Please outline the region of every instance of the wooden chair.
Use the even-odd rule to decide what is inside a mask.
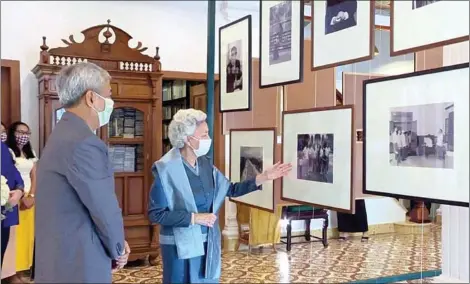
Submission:
[[[238,251],[241,243],[248,246],[248,250],[249,254],[251,252],[250,237],[250,208],[247,206],[239,204],[236,204],[237,210],[238,236],[239,234],[238,243],[235,251]]]
[[[289,206],[283,207],[282,214],[282,219],[288,221],[287,228],[287,233],[286,237],[280,238],[282,243],[286,244],[286,250],[291,252],[292,240],[292,221],[301,220],[305,221],[306,227],[304,235],[306,241],[296,242],[295,244],[299,243],[316,242],[321,241],[324,247],[328,247],[327,233],[329,222],[329,218],[327,210],[321,209],[316,209],[311,206],[299,205],[301,206]],[[310,231],[310,227],[311,219],[323,219],[322,238],[311,235]],[[285,238],[286,241],[281,240]],[[314,239],[312,242],[312,237]]]

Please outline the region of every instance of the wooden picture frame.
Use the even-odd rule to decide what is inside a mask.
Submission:
[[[260,49],[259,88],[261,89],[303,82],[304,41],[304,3],[301,1],[260,1],[260,20],[259,24],[260,28]],[[272,26],[277,23],[276,27]]]
[[[355,134],[353,121],[354,117],[354,108],[350,105],[327,107],[283,112],[283,132],[282,159],[283,163],[292,163],[293,169],[286,177],[282,178],[281,199],[290,202],[310,205],[339,212],[354,214],[355,210],[354,206],[353,173]]]
[[[311,65],[311,70],[316,71],[334,67],[373,59],[374,55],[375,40],[375,1],[347,0],[333,6],[328,6],[328,1],[311,1],[312,16],[311,31],[312,37],[311,44],[312,48]],[[347,19],[332,15],[338,13],[340,5],[344,5],[344,10],[347,15]],[[332,21],[338,18],[336,29]],[[354,16],[349,14],[354,12]]]
[[[251,14],[219,28],[219,71],[220,87],[219,112],[246,111],[251,110],[252,102],[252,23]],[[228,56],[234,57],[231,64]]]
[[[383,78],[367,80],[363,82],[363,131],[364,135],[363,148],[363,193],[383,196],[467,207],[469,206],[468,178],[469,162],[469,63],[461,64]],[[452,122],[447,121],[447,136],[443,133],[446,118],[452,118]]]
[[[242,181],[242,175],[247,174],[253,179],[253,174],[248,174],[250,171],[259,174],[275,164],[276,132],[276,128],[252,128],[248,129],[230,129],[230,150],[229,159],[230,167],[229,169],[231,181]],[[270,181],[262,185],[263,189],[248,194],[237,198],[230,198],[230,201],[273,213],[275,212],[274,182]],[[250,160],[242,161],[242,155],[250,156]],[[250,170],[247,166],[251,166]],[[242,170],[242,164],[244,165]]]
[[[450,1],[440,0],[432,2],[430,1],[419,1],[423,3],[417,6],[417,0],[407,1],[396,1],[392,0],[390,4],[390,56],[397,56],[430,49],[437,47],[448,45],[469,40],[469,21],[468,12],[470,8],[468,1]],[[448,27],[451,22],[452,28]]]

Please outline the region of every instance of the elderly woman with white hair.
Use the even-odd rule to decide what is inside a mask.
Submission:
[[[169,126],[169,137],[173,148],[153,165],[152,169],[155,179],[151,189],[148,213],[151,222],[160,225],[160,244],[163,263],[163,283],[218,283],[221,271],[221,236],[220,229],[216,221],[218,212],[226,197],[238,197],[260,189],[262,183],[285,176],[291,169],[292,165],[278,163],[252,179],[237,183],[231,183],[218,169],[214,167],[206,156],[211,146],[211,142],[206,121],[206,114],[198,110],[189,109],[178,111],[174,116]]]

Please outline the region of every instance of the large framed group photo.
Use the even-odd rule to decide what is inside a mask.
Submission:
[[[274,160],[276,137],[276,133],[275,128],[253,128],[249,129],[230,129],[230,155],[229,159],[230,163],[230,178],[233,182],[254,178],[268,168],[274,165]],[[262,190],[258,190],[237,198],[229,198],[232,201],[270,212],[274,214],[275,208],[273,180],[262,185]]]
[[[220,93],[219,108],[220,112],[247,111],[251,109],[252,97],[252,25],[251,14],[219,28],[219,65]]]
[[[408,1],[391,1],[390,6],[390,46],[391,56],[403,55],[408,53],[415,52],[469,40],[469,17],[468,12],[470,8],[469,1],[426,0],[412,0]]]
[[[469,63],[400,75],[364,81],[363,94],[363,107],[364,131],[363,154],[364,161],[363,182],[364,193],[391,197],[429,201],[437,203],[468,207],[469,203],[469,146]]]
[[[304,5],[303,1],[260,1],[260,67],[259,72],[260,84],[260,88],[266,88],[283,85],[298,83],[303,80],[304,21]]]
[[[339,66],[372,59],[374,55],[375,1],[345,0],[316,0],[311,2],[312,16],[312,38],[311,42],[312,46],[312,59],[311,66],[313,71]]]
[[[293,167],[292,171],[282,180],[281,198],[287,201],[315,206],[345,213],[354,213],[354,197],[352,184],[353,180],[353,144],[355,137],[353,122],[353,105],[317,108],[316,109],[283,112],[283,132],[282,159],[284,163],[291,163]]]

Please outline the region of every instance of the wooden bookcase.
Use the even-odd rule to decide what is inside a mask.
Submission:
[[[46,38],[43,37],[39,62],[32,71],[37,76],[39,87],[39,114],[40,152],[45,145],[48,137],[64,111],[58,99],[55,87],[55,78],[62,67],[85,61],[95,63],[108,71],[112,77],[111,83],[112,97],[115,102],[115,108],[109,124],[98,130],[97,134],[109,147],[109,155],[115,174],[115,192],[123,214],[126,238],[131,248],[130,260],[144,259],[148,256],[151,264],[155,264],[158,253],[158,227],[151,224],[147,216],[149,192],[153,179],[150,169],[152,165],[161,155],[162,142],[161,137],[161,102],[162,74],[157,47],[154,58],[141,53],[147,49],[139,42],[136,48],[129,48],[128,43],[132,37],[120,28],[111,25],[108,20],[108,24],[91,27],[82,32],[85,38],[81,43],[76,42],[71,35],[67,40],[61,40],[68,46],[50,49],[46,44]],[[111,40],[111,29],[114,33],[115,41]],[[104,37],[101,42],[97,39]]]

